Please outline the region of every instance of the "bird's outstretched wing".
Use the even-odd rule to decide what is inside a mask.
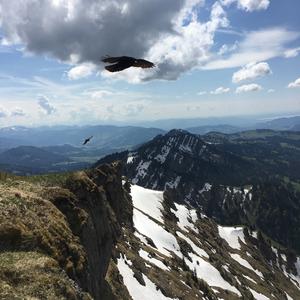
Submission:
[[[132,66],[132,63],[127,61],[122,61],[120,62],[119,62],[115,64],[109,66],[105,66],[105,69],[109,71],[110,72],[118,72],[128,68]]]
[[[138,59],[136,63],[133,65],[136,67],[147,68],[151,68],[155,67],[155,64],[149,61],[142,59]]]
[[[101,61],[107,63],[117,63],[123,58],[121,57],[114,57],[106,56],[102,58]]]

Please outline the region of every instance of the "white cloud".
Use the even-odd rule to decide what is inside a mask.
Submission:
[[[24,110],[18,107],[15,107],[11,112],[11,116],[16,117],[21,117],[26,116],[26,113],[23,111]]]
[[[8,113],[6,109],[4,107],[0,106],[0,118],[4,118],[8,117]]]
[[[93,91],[89,93],[92,98],[95,99],[102,99],[107,96],[113,95],[113,92],[106,90],[95,90],[97,91]]]
[[[38,104],[42,110],[45,114],[49,115],[53,114],[56,110],[55,107],[50,104],[49,99],[45,96],[42,95],[38,97]]]
[[[237,88],[236,91],[237,94],[247,92],[253,92],[262,90],[262,87],[260,85],[256,84],[249,84],[247,85],[243,85]]]
[[[217,88],[216,90],[209,92],[212,94],[217,95],[227,93],[230,91],[230,88],[218,87],[220,88]]]
[[[67,73],[68,78],[71,80],[76,80],[87,77],[93,74],[93,73],[96,69],[96,67],[94,64],[88,63],[84,63],[70,69]]]
[[[233,3],[237,3],[237,7],[240,9],[250,12],[257,10],[265,10],[269,7],[270,3],[270,0],[221,0],[221,3],[226,6],[230,5]]]
[[[236,83],[247,80],[252,80],[258,77],[266,76],[267,75],[272,73],[272,72],[268,64],[269,63],[263,62],[257,63],[253,62],[255,63],[250,63],[245,66],[240,70],[234,73],[232,78],[232,82]]]
[[[27,52],[54,57],[61,61],[75,65],[68,73],[69,79],[78,79],[91,75],[95,66],[103,68],[101,57],[105,55],[127,55],[146,58],[156,63],[157,67],[151,70],[132,69],[118,74],[101,73],[106,76],[115,79],[125,79],[131,82],[138,82],[156,79],[175,80],[183,73],[198,67],[208,60],[211,48],[214,43],[215,32],[220,29],[228,27],[229,23],[224,10],[219,1],[215,1],[210,10],[210,18],[205,22],[201,22],[198,17],[198,10],[205,4],[205,0],[141,0],[137,1],[119,0],[87,0],[70,0],[45,0],[36,5],[36,1],[32,0],[25,1],[12,0],[0,2],[1,32],[8,44],[22,44]]]
[[[289,83],[288,88],[300,88],[300,78],[297,79],[293,82]]]
[[[201,68],[210,70],[217,69],[233,68],[243,66],[250,63],[254,61],[263,61],[271,59],[271,58],[283,56],[287,49],[287,45],[291,42],[295,40],[300,36],[299,32],[290,31],[284,28],[277,27],[279,28],[270,28],[257,31],[253,31],[246,34],[245,37],[239,44],[237,51],[235,52],[227,58],[223,59],[218,59],[220,58],[213,59]]]
[[[235,43],[230,45],[225,44],[224,43],[220,49],[219,48],[218,54],[222,56],[226,54],[230,53],[238,49],[238,42],[236,41]]]
[[[197,93],[197,95],[202,96],[202,95],[206,95],[208,93],[205,91],[201,91]]]
[[[150,74],[143,79],[146,80],[157,78],[162,78],[170,80],[177,79],[181,73],[191,70],[200,66],[209,59],[210,53],[210,49],[214,43],[214,35],[217,29],[227,27],[229,24],[226,14],[219,2],[215,2],[211,9],[210,20],[205,23],[199,22],[196,13],[187,12],[186,15],[182,14],[180,15],[181,17],[176,20],[175,33],[164,36],[155,43],[149,50],[149,58],[158,63],[158,67],[153,74],[149,73]],[[187,18],[190,18],[190,23],[184,26],[181,26]]]
[[[297,48],[289,49],[284,52],[284,55],[286,58],[290,58],[297,57],[300,52],[300,47]]]
[[[270,93],[274,93],[276,91],[274,89],[270,89],[266,92]]]
[[[106,106],[106,112],[108,116],[108,118],[112,119],[116,119],[118,120],[130,117],[140,117],[144,110],[148,107],[149,103],[146,101],[140,100],[142,101],[132,101],[127,103],[121,104],[110,104]]]

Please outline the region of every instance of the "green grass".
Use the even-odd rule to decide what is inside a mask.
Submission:
[[[15,181],[24,181],[35,184],[39,184],[45,186],[62,186],[70,175],[72,174],[72,172],[56,173],[52,173],[40,175],[20,176],[18,176],[4,172],[0,172],[0,183],[7,183]]]

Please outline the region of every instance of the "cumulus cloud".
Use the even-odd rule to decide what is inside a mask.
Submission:
[[[230,45],[227,44],[223,44],[221,48],[219,49],[218,54],[222,56],[223,55],[230,53],[238,49],[238,42],[236,41],[235,43]]]
[[[300,78],[297,79],[293,82],[289,83],[288,88],[300,88]]]
[[[88,76],[94,71],[90,64],[102,69],[101,57],[107,54],[112,55],[127,55],[146,58],[154,61],[159,66],[148,72],[141,70],[126,71],[122,74],[123,78],[137,82],[150,80],[158,78],[170,80],[176,79],[181,74],[203,64],[210,56],[209,50],[214,43],[214,33],[220,28],[230,25],[221,4],[217,1],[212,5],[209,20],[200,23],[197,13],[198,9],[205,4],[205,0],[141,0],[137,1],[117,0],[46,0],[38,2],[34,0],[20,1],[16,0],[1,1],[0,8],[1,27],[6,44],[23,44],[26,50],[33,53],[47,55],[72,64],[77,63],[68,73],[69,79],[76,79]]]
[[[257,63],[253,62],[255,63],[250,63],[245,66],[240,70],[234,73],[232,78],[232,82],[236,83],[247,80],[252,80],[258,77],[262,77],[272,73],[272,72],[268,64],[269,63],[263,62]]]
[[[236,3],[238,8],[246,11],[251,12],[257,10],[265,10],[269,7],[270,3],[270,0],[221,0],[221,3],[226,6]]]
[[[260,85],[256,84],[250,84],[246,85],[243,85],[237,88],[236,91],[237,94],[242,93],[249,92],[253,92],[262,90],[262,87]]]
[[[213,59],[201,68],[211,70],[218,69],[233,68],[243,66],[250,63],[254,61],[264,61],[276,57],[282,57],[287,49],[287,45],[295,40],[300,36],[299,32],[291,31],[284,28],[277,27],[275,28],[270,28],[257,31],[253,31],[245,34],[245,36],[243,40],[239,42],[237,50],[226,58],[219,58]]]
[[[24,110],[18,107],[15,107],[11,112],[11,116],[16,117],[21,117],[26,116],[26,113],[23,111]]]
[[[274,89],[270,89],[266,92],[270,93],[274,93],[276,91]]]
[[[50,104],[49,99],[45,96],[42,95],[38,97],[38,104],[42,110],[45,114],[49,115],[53,114],[56,110],[55,107]]]
[[[297,57],[300,52],[300,47],[297,48],[289,49],[284,52],[284,55],[286,58],[290,58]]]
[[[202,96],[202,95],[206,95],[208,93],[205,91],[201,91],[197,93],[197,95]]]
[[[88,63],[84,63],[70,69],[67,73],[68,78],[71,80],[76,80],[90,76],[96,69],[96,67],[94,64]]]
[[[227,93],[230,91],[230,88],[220,87],[215,90],[210,92],[211,94],[216,95]]]

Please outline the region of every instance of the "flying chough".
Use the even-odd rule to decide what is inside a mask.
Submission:
[[[94,136],[90,136],[90,137],[85,139],[82,145],[86,145],[93,137]]]
[[[110,63],[111,65],[105,67],[106,70],[110,72],[118,72],[126,69],[132,67],[148,68],[152,68],[156,66],[152,62],[142,59],[138,59],[131,57],[126,56],[114,57],[107,56],[102,59],[102,62],[106,63]]]

